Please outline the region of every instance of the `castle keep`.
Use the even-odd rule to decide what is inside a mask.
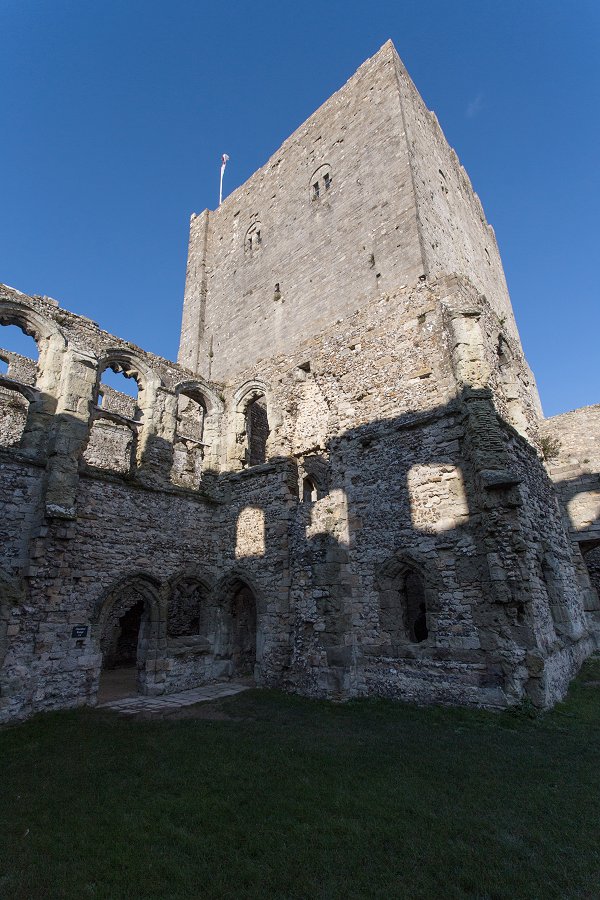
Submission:
[[[0,325],[17,325],[37,342],[38,361],[0,349],[0,504],[0,722],[38,711],[96,703],[99,687],[111,671],[130,668],[132,690],[156,696],[223,679],[242,678],[315,697],[343,698],[376,695],[405,700],[502,707],[527,699],[541,708],[560,700],[581,663],[597,646],[600,624],[600,406],[544,420],[518,335],[495,238],[463,168],[389,42],[286,141],[270,160],[216,210],[192,216],[179,360],[177,364],[145,352],[43,297],[29,297],[7,286],[0,290]],[[103,384],[107,368],[137,381],[137,399]]]

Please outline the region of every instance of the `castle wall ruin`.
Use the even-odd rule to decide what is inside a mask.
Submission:
[[[130,666],[133,689],[153,696],[223,679],[242,678],[315,697],[385,696],[396,699],[500,708],[527,700],[542,708],[560,700],[581,663],[597,645],[599,630],[598,406],[543,421],[534,382],[518,339],[495,242],[466,177],[388,44],[287,141],[271,161],[215,211],[193,218],[179,365],[146,352],[46,299],[0,288],[0,423],[0,721],[10,721],[44,710],[96,703],[100,686],[114,666]],[[2,349],[2,325],[16,325],[37,341],[37,362]],[[137,384],[137,396],[127,396],[102,382],[109,369]]]

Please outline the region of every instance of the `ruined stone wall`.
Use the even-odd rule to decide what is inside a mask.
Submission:
[[[456,347],[464,347],[467,358],[465,377],[471,384],[475,378],[491,392],[497,412],[530,441],[537,441],[537,411],[531,397],[527,368],[519,346],[507,338],[503,343],[504,362],[499,363],[498,347],[504,327],[482,297],[466,279],[453,277],[431,282],[419,282],[389,295],[385,294],[340,322],[297,345],[292,353],[275,355],[261,365],[257,379],[255,367],[242,372],[224,388],[227,405],[224,427],[228,432],[222,467],[235,470],[247,464],[242,409],[247,392],[260,388],[266,396],[270,429],[268,456],[296,455],[304,458],[322,451],[331,438],[349,428],[432,409],[457,399],[458,390],[451,356]],[[467,310],[461,333],[454,335],[450,324],[456,311]]]
[[[565,513],[565,520],[571,537],[579,542],[600,541],[600,405],[594,405],[546,419],[541,426],[549,473],[559,493]]]
[[[170,677],[164,638],[171,580],[199,567],[214,573],[218,553],[213,511],[219,506],[202,482],[191,493],[182,490],[172,464],[179,389],[194,390],[205,397],[208,462],[216,467],[219,455],[218,434],[222,404],[211,387],[189,373],[102,331],[91,321],[72,315],[47,298],[31,298],[5,287],[0,293],[0,323],[17,325],[35,338],[40,350],[39,363],[13,368],[3,380],[7,390],[0,397],[0,412],[13,424],[23,414],[10,405],[15,396],[24,399],[27,419],[18,440],[8,430],[0,447],[0,650],[4,661],[0,689],[0,716],[7,720],[33,711],[94,701],[102,662],[101,633],[116,585],[123,584],[123,590],[140,590],[147,607],[141,687],[150,693],[178,689],[177,672]],[[107,365],[130,374],[139,382],[139,418],[130,398],[106,388],[107,407],[98,406],[101,375]],[[135,426],[134,448],[127,466],[115,451],[115,434]],[[84,637],[72,633],[76,624],[88,627]]]
[[[407,288],[356,312],[342,323],[296,346],[294,354],[274,356],[261,367],[259,380],[250,369],[225,388],[228,429],[226,468],[243,468],[246,458],[238,422],[245,390],[264,390],[272,429],[268,445],[269,457],[293,457],[298,464],[297,493],[301,501],[303,477],[311,476],[317,488],[317,502],[300,502],[288,523],[290,555],[290,603],[293,619],[293,661],[287,680],[296,689],[328,696],[369,693],[422,700],[503,705],[529,693],[540,706],[556,701],[590,648],[579,590],[568,581],[574,570],[553,490],[536,450],[538,421],[527,368],[518,344],[506,335],[505,324],[466,279],[452,277]],[[430,639],[419,647],[407,640],[393,652],[380,619],[381,596],[398,589],[389,586],[412,566],[423,576],[430,601]],[[549,591],[541,580],[542,562],[563,572],[551,589],[565,635],[556,636]]]
[[[138,656],[138,687],[146,693],[164,693],[247,672],[246,646],[253,645],[252,673],[257,682],[318,696],[343,697],[376,694],[403,699],[503,706],[528,696],[541,707],[558,699],[590,647],[580,576],[561,528],[555,496],[536,452],[537,422],[522,355],[495,312],[467,279],[452,276],[381,295],[337,323],[223,385],[212,384],[117,339],[52,304],[4,290],[0,312],[35,335],[41,350],[34,384],[17,384],[29,407],[20,443],[0,448],[0,498],[3,502],[0,643],[3,653],[0,714],[7,720],[38,710],[95,702],[107,636],[132,592],[144,601]],[[248,465],[246,416],[249,403],[265,403],[269,428],[265,465]],[[96,402],[106,364],[137,379],[137,403],[114,392],[105,408]],[[428,635],[419,642],[407,624],[406,578],[418,584],[426,609]],[[203,451],[203,465],[195,481],[176,465],[176,450],[187,440]],[[197,605],[197,631],[169,633],[168,622]],[[132,435],[128,466],[119,466],[114,437],[120,429]],[[194,408],[185,397],[200,397],[203,423],[186,421]],[[251,603],[240,621],[239,596]],[[303,491],[307,477],[315,490]]]
[[[571,540],[579,587],[582,593],[589,626],[598,646],[600,646],[600,519],[600,405],[594,405],[543,420],[540,427],[542,448],[545,456],[548,473],[554,484],[562,512],[564,529]]]
[[[28,560],[28,534],[31,527],[37,519],[41,505],[44,472],[43,468],[3,454],[0,458],[0,508],[3,512],[0,516],[0,571],[10,578],[17,580],[22,576],[23,568]]]
[[[515,573],[520,580],[519,591],[524,603],[526,632],[523,643],[526,653],[523,659],[529,674],[529,694],[536,703],[543,698],[546,706],[552,704],[564,695],[573,673],[594,648],[594,637],[586,613],[585,595],[581,588],[577,567],[578,561],[562,523],[559,499],[540,459],[528,444],[513,434],[509,444],[513,471],[521,480],[518,489],[518,505],[519,531],[515,546],[518,563]],[[497,535],[498,546],[506,546],[500,531]]]
[[[13,446],[18,445],[25,427],[29,404],[27,400],[21,393],[4,387],[0,383],[0,446]]]

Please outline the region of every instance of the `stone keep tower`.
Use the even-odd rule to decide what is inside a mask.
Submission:
[[[254,467],[245,397],[264,391],[268,414],[266,459],[295,459],[301,485],[314,493],[309,525],[289,532],[290,602],[298,617],[295,640],[303,645],[301,671],[289,678],[303,691],[346,694],[367,692],[491,703],[527,693],[542,705],[559,695],[590,645],[572,559],[551,489],[535,452],[541,411],[535,382],[523,355],[494,233],[454,151],[448,146],[434,114],[428,111],[390,41],[292,135],[261,169],[215,210],[192,216],[179,364],[222,384],[232,416],[222,462],[228,470]],[[422,646],[412,631],[419,606],[428,610],[429,638]]]
[[[179,364],[218,381],[230,377],[259,360],[290,349],[297,343],[398,287],[450,272],[464,274],[485,297],[514,339],[517,331],[494,233],[454,151],[448,146],[434,114],[427,109],[390,41],[372,58],[363,64],[347,84],[318,109],[246,183],[233,192],[217,210],[192,216]]]

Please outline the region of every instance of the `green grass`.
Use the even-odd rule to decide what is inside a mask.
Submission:
[[[339,898],[597,898],[600,894],[600,686],[600,661],[594,660],[574,685],[567,701],[551,713],[533,717],[526,709],[499,714],[440,708],[419,709],[380,700],[336,705],[255,690],[221,702],[220,707],[231,719],[127,720],[112,714],[90,711],[48,714],[0,732],[0,897],[5,898]]]

